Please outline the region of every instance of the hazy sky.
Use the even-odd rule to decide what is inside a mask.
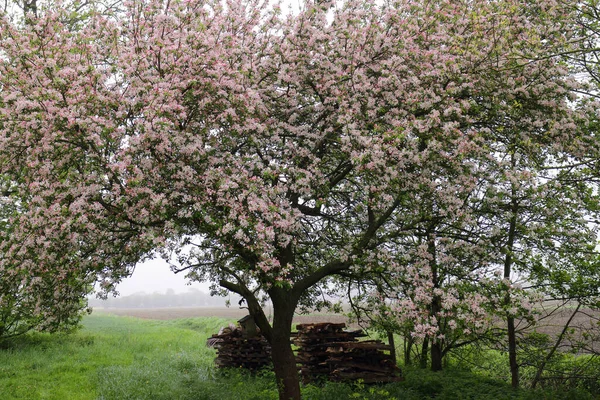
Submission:
[[[152,293],[157,291],[163,293],[170,288],[178,292],[185,292],[191,288],[196,288],[205,292],[209,293],[209,285],[205,283],[194,283],[191,285],[186,285],[186,280],[184,277],[184,272],[176,274],[171,271],[166,263],[160,259],[155,259],[138,265],[131,277],[124,280],[117,288],[121,296],[126,296],[138,292]]]

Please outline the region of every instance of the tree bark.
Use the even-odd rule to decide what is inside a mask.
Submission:
[[[273,364],[278,387],[280,400],[299,400],[301,396],[300,388],[295,356],[290,345],[290,329],[287,329],[287,332],[279,328],[274,328],[273,339],[271,343]]]
[[[296,359],[291,346],[290,338],[292,322],[297,302],[288,292],[281,290],[275,290],[271,292],[271,297],[273,304],[273,325],[272,334],[270,342],[272,350],[272,357],[274,370],[279,392],[279,400],[300,400],[301,398],[299,377],[296,364]]]
[[[442,344],[441,339],[437,338],[433,338],[431,345],[431,370],[435,372],[436,371],[442,371],[442,366],[443,357]],[[440,312],[441,308],[441,298],[438,296],[434,296],[431,307],[432,315],[436,315]]]
[[[403,346],[404,344],[404,366],[408,366],[412,365],[412,360],[411,355],[412,347],[414,343],[414,340],[410,334],[411,333],[409,333],[404,336]]]
[[[431,370],[435,372],[437,371],[441,371],[442,369],[443,354],[442,352],[441,343],[438,341],[433,341],[431,347]]]
[[[421,353],[420,358],[420,368],[424,369],[427,368],[428,361],[429,345],[429,338],[426,336],[423,340]]]
[[[397,364],[397,360],[396,349],[395,345],[394,334],[391,330],[387,332],[389,347],[390,345],[390,355],[394,362],[394,364]]]
[[[281,288],[272,288],[268,292],[273,305],[273,324],[270,324],[259,302],[251,291],[243,283],[235,284],[221,279],[220,286],[239,294],[245,298],[248,304],[249,311],[255,320],[262,333],[271,346],[273,366],[276,378],[280,400],[301,400],[299,375],[296,366],[296,360],[291,345],[290,337],[293,318],[299,297],[298,292]]]
[[[518,202],[516,189],[513,184],[511,191],[511,217],[509,223],[509,229],[506,247],[506,253],[504,263],[504,271],[503,278],[510,282],[513,260],[513,253],[515,245],[517,221],[518,213],[520,208]],[[507,312],[507,324],[509,365],[511,376],[511,385],[514,389],[519,387],[519,366],[517,360],[517,346],[515,320],[508,310]],[[505,300],[506,307],[510,307],[511,300],[509,288],[507,289]]]
[[[434,234],[435,226],[432,225],[427,233],[428,247],[428,251],[432,258],[430,265],[432,276],[432,282],[436,290],[440,285],[440,278],[438,273],[437,256],[437,249]],[[441,339],[433,337],[430,350],[431,352],[431,370],[435,372],[442,370],[442,362],[443,356]],[[438,315],[442,309],[441,298],[439,295],[434,295],[432,299],[430,310],[430,315],[438,319]],[[438,326],[440,326],[440,321],[438,321]]]
[[[511,376],[511,385],[514,389],[519,387],[519,366],[517,360],[517,352],[516,333],[515,322],[514,317],[508,315],[507,319],[508,341],[509,364]]]

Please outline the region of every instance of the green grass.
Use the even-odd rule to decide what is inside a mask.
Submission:
[[[73,399],[140,399],[145,398],[184,399],[191,398],[179,384],[193,374],[200,380],[202,370],[212,380],[212,364],[215,355],[214,350],[205,348],[205,341],[210,332],[215,332],[229,321],[213,318],[205,318],[196,320],[158,321],[148,321],[122,317],[104,316],[89,316],[84,321],[83,329],[72,335],[33,334],[5,343],[0,353],[0,391],[2,399],[54,399],[58,400]]]
[[[197,318],[166,321],[154,321],[102,315],[93,315],[84,319],[82,329],[71,335],[33,334],[4,343],[0,349],[0,400],[26,399],[87,400],[265,400],[278,399],[274,376],[271,371],[263,371],[253,375],[241,370],[218,370],[214,368],[215,351],[205,347],[206,338],[231,321],[217,318]],[[505,383],[493,378],[450,368],[440,374],[416,369],[405,369],[406,381],[382,386],[327,383],[322,386],[303,386],[303,398],[308,400],[353,399],[362,400],[483,399],[592,399],[587,393],[513,390]]]

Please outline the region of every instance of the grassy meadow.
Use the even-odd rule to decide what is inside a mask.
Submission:
[[[246,400],[278,399],[273,373],[267,370],[254,375],[237,370],[218,370],[214,368],[215,350],[205,347],[205,339],[233,320],[210,317],[189,318],[172,320],[146,320],[127,317],[95,314],[84,318],[82,329],[71,335],[32,334],[3,343],[0,349],[0,399],[5,400],[122,400],[131,399],[164,400]],[[514,391],[502,381],[461,369],[449,368],[442,373],[405,369],[405,382],[379,386],[329,383],[319,386],[303,386],[303,398],[312,400],[341,399],[408,399],[578,399],[595,398],[586,393],[557,391],[551,392],[519,390]]]

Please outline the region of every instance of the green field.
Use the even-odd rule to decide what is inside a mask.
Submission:
[[[213,367],[215,351],[205,347],[206,338],[231,321],[226,319],[205,317],[162,321],[103,315],[92,315],[84,318],[82,330],[70,335],[32,334],[3,344],[0,350],[0,399],[105,400],[145,399],[152,400],[248,400],[277,399],[277,392],[272,372],[266,371],[253,375],[237,370],[218,370]],[[322,386],[303,386],[303,398],[308,399],[440,399],[557,399],[592,398],[580,393],[513,391],[504,382],[465,372],[450,369],[436,374],[421,370],[405,370],[406,378],[404,382],[380,386],[329,383]]]

